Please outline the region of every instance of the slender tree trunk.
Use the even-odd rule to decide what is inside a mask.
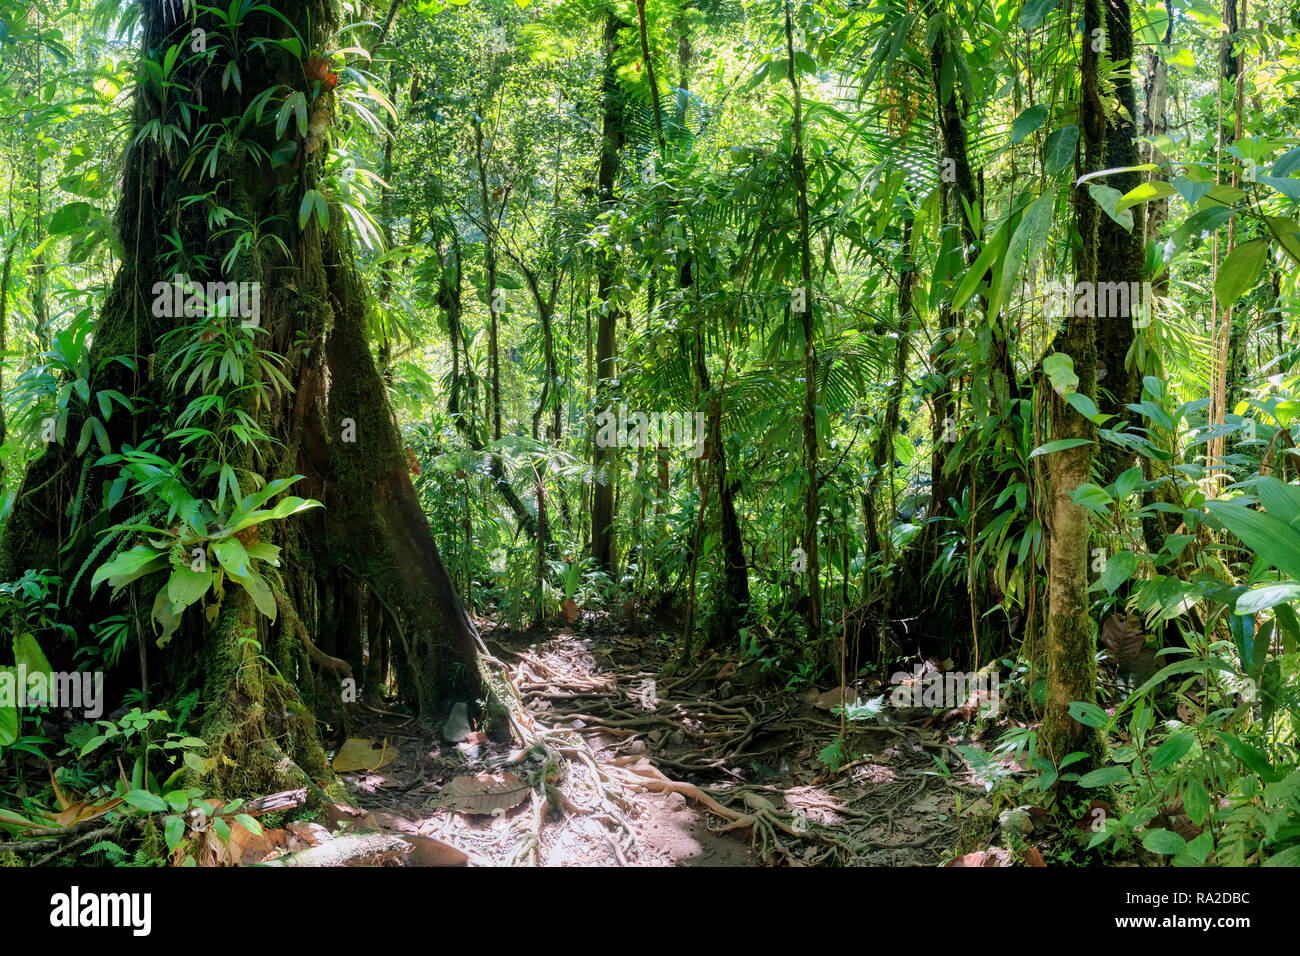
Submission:
[[[1105,296],[1097,289],[1098,313],[1095,336],[1097,354],[1098,406],[1101,411],[1116,416],[1119,422],[1133,421],[1134,413],[1125,406],[1139,401],[1142,371],[1128,356],[1135,338],[1136,303],[1130,298],[1128,310],[1100,307]],[[1145,206],[1141,204],[1131,208],[1134,224],[1128,230],[1105,214],[1098,220],[1096,274],[1092,281],[1099,283],[1120,283],[1119,289],[1143,288],[1145,256]],[[1121,110],[1108,116],[1103,169],[1136,166],[1140,160],[1136,137],[1137,97],[1129,66],[1112,73],[1114,88]],[[1103,0],[1108,56],[1111,62],[1129,64],[1135,52],[1129,0]],[[1134,456],[1117,445],[1106,445],[1097,452],[1103,483],[1109,483],[1131,464]],[[1104,184],[1124,194],[1141,184],[1141,172],[1127,172],[1106,177]],[[1086,33],[1082,41],[1092,56],[1092,35]],[[1109,427],[1119,427],[1113,420]]]
[[[597,183],[598,199],[603,209],[611,208],[615,202],[614,190],[624,136],[623,97],[617,74],[618,32],[627,25],[612,11],[607,17],[604,28],[605,65],[602,84],[603,104],[602,134]],[[616,333],[619,310],[614,300],[617,263],[613,251],[607,249],[600,251],[597,266],[598,296],[600,300],[595,349],[596,405],[597,410],[609,410],[613,403],[612,385],[616,375]],[[607,467],[608,450],[593,441],[593,469],[595,473],[591,510],[592,556],[598,568],[611,574],[614,569],[614,469]]]
[[[805,381],[802,429],[806,490],[802,547],[805,554],[809,598],[806,625],[809,639],[815,645],[821,635],[821,595],[818,538],[819,496],[817,427],[816,423],[818,367],[815,338],[814,299],[812,285],[807,173],[803,146],[802,101],[798,67],[795,60],[790,4],[785,4],[785,29],[788,60],[788,77],[793,93],[793,107],[791,131],[792,151],[791,163],[798,212],[801,286],[795,298],[801,319],[804,345],[804,377]]]
[[[863,499],[864,514],[867,520],[868,565],[872,554],[879,552],[881,556],[879,567],[888,568],[892,562],[891,546],[892,534],[888,527],[882,536],[877,523],[876,507],[886,475],[893,483],[894,437],[898,431],[912,332],[915,271],[911,258],[913,220],[909,219],[904,224],[901,245],[904,251],[904,266],[898,278],[898,335],[885,412],[872,449],[873,473]],[[887,650],[888,623],[891,615],[894,576],[890,574],[884,578],[879,596],[881,603],[881,626],[877,647],[878,660],[884,661]]]
[[[1067,710],[1073,701],[1093,703],[1096,691],[1095,636],[1088,593],[1089,541],[1089,511],[1074,502],[1069,493],[1089,479],[1093,445],[1087,444],[1052,453],[1048,458],[1049,520],[1047,652],[1047,704],[1041,736],[1048,759],[1058,761],[1072,751],[1084,751],[1097,760],[1104,746],[1098,732],[1074,720]],[[1101,0],[1084,0],[1080,117],[1083,146],[1079,175],[1097,169],[1105,156],[1105,115],[1098,93],[1098,54],[1088,40],[1101,22]],[[1063,335],[1058,336],[1058,350],[1072,359],[1080,395],[1091,396],[1095,393],[1096,331],[1092,317],[1067,317]],[[1075,252],[1075,270],[1078,281],[1095,281],[1098,267],[1096,248],[1099,208],[1085,188],[1076,187],[1074,198],[1080,243]],[[1050,398],[1050,438],[1054,441],[1066,439],[1095,439],[1095,428],[1055,391]]]

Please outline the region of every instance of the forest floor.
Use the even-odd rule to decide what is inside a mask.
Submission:
[[[384,766],[341,775],[361,810],[360,828],[425,838],[422,855],[430,864],[543,865],[730,866],[844,864],[878,866],[935,866],[965,850],[985,846],[997,815],[982,787],[971,781],[955,744],[979,744],[928,712],[904,720],[891,713],[847,724],[848,761],[833,772],[818,756],[841,730],[830,709],[840,690],[798,692],[751,685],[738,662],[714,656],[687,673],[672,674],[664,642],[638,628],[625,628],[604,616],[590,616],[572,626],[550,631],[483,630],[495,666],[504,667],[527,712],[515,717],[561,758],[548,760],[540,749],[493,741],[452,717],[434,738],[394,715],[373,714],[350,731],[381,749]]]

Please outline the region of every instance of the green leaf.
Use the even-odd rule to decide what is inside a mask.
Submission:
[[[1093,444],[1092,440],[1079,438],[1054,440],[1034,449],[1030,454],[1031,458],[1085,445]]]
[[[1213,182],[1196,182],[1189,179],[1185,176],[1178,176],[1173,179],[1171,184],[1183,198],[1189,206],[1195,206],[1197,202],[1207,194],[1213,186]]]
[[[1070,124],[1050,133],[1044,145],[1044,168],[1047,175],[1054,176],[1068,168],[1073,162],[1080,131],[1076,125]]]
[[[120,553],[98,568],[92,577],[92,587],[96,586],[102,581],[107,580],[113,589],[117,590],[136,579],[167,566],[167,555],[145,545],[137,545],[129,550]]]
[[[1274,164],[1272,168],[1272,176],[1277,177],[1287,177],[1300,168],[1300,145],[1282,154]]]
[[[1130,779],[1130,774],[1127,767],[1120,765],[1113,765],[1092,771],[1079,779],[1078,785],[1085,788],[1093,788],[1124,783]]]
[[[168,809],[166,801],[161,797],[146,790],[139,789],[126,792],[123,796],[124,802],[136,808],[149,812],[162,812]]]
[[[1068,712],[1073,719],[1085,726],[1096,728],[1103,728],[1109,726],[1111,719],[1108,713],[1096,704],[1078,701],[1069,703]],[[1067,766],[1067,762],[1063,761],[1061,765],[1062,769]]]
[[[328,207],[324,196],[319,190],[311,189],[306,192],[300,205],[298,221],[300,229],[305,229],[308,222],[313,214],[317,217],[319,228],[328,229]]]
[[[1234,610],[1237,615],[1253,615],[1281,604],[1300,601],[1300,583],[1287,582],[1285,583],[1268,585],[1250,590],[1243,594],[1237,599]]]
[[[1079,379],[1074,370],[1072,358],[1064,353],[1054,352],[1044,358],[1042,362],[1043,370],[1048,376],[1053,388],[1059,393],[1069,393],[1074,391],[1079,383]]]
[[[1209,814],[1210,808],[1210,798],[1204,782],[1198,778],[1193,778],[1186,786],[1183,793],[1184,808],[1192,822],[1198,826],[1203,825]]]
[[[167,585],[168,598],[176,609],[182,609],[190,606],[203,597],[211,585],[213,574],[211,568],[200,572],[193,571],[188,565],[173,569]]]
[[[1142,846],[1151,852],[1166,855],[1172,855],[1186,851],[1187,844],[1183,837],[1172,831],[1164,829],[1146,830],[1141,837]]]
[[[1300,843],[1270,856],[1261,865],[1266,867],[1295,867],[1300,866]]]
[[[1081,506],[1100,514],[1106,513],[1113,502],[1106,490],[1097,485],[1085,482],[1069,492],[1071,499]]]
[[[1130,578],[1136,569],[1137,563],[1137,556],[1129,550],[1123,550],[1112,556],[1108,560],[1100,578],[1101,583],[1108,593],[1113,594],[1118,587]]]
[[[1017,144],[1027,136],[1041,127],[1048,114],[1048,104],[1040,103],[1032,106],[1021,112],[1012,123],[1011,132],[1012,143]]]
[[[959,310],[972,295],[994,262],[1002,252],[1006,236],[1006,224],[1004,223],[985,246],[953,292],[952,310]]]
[[[1100,425],[1113,416],[1099,411],[1094,401],[1088,396],[1076,391],[1070,391],[1065,396],[1066,401],[1082,416],[1095,424]]]
[[[247,552],[241,542],[234,538],[218,541],[214,541],[211,546],[212,551],[221,566],[231,577],[236,579],[245,577],[252,573]]]
[[[1293,579],[1300,580],[1300,536],[1287,524],[1272,515],[1253,510],[1244,506],[1222,501],[1207,502],[1206,507],[1229,531],[1240,539],[1261,558]]]
[[[1027,31],[1033,30],[1045,19],[1046,15],[1057,6],[1058,0],[1027,0],[1021,12],[1020,21],[1021,28]]]
[[[29,633],[24,633],[15,637],[13,641],[13,649],[15,661],[15,666],[23,666],[28,674],[39,673],[48,675],[51,671],[51,666],[34,636]]]
[[[1116,206],[1117,213],[1143,203],[1152,201],[1173,195],[1176,191],[1175,187],[1168,182],[1161,180],[1153,180],[1140,184],[1122,196]]]
[[[995,319],[1003,302],[1007,301],[1023,265],[1028,261],[1034,250],[1040,249],[1046,244],[1055,206],[1055,191],[1047,190],[1031,203],[1013,234],[1002,263],[1002,275],[997,294],[989,304],[989,316]]]
[[[1275,783],[1282,778],[1273,769],[1266,755],[1252,745],[1233,735],[1220,731],[1215,731],[1218,737],[1222,739],[1232,753],[1249,769],[1267,783]]]
[[[0,705],[0,747],[11,745],[17,740],[20,721],[16,704]],[[7,675],[7,680],[16,684],[17,676],[14,668],[8,667],[0,667],[0,675]]]
[[[1133,213],[1129,210],[1120,210],[1118,206],[1123,194],[1114,188],[1103,185],[1093,184],[1088,187],[1090,195],[1110,218],[1127,231],[1131,232],[1134,224]]]
[[[1152,772],[1157,772],[1175,764],[1189,752],[1194,742],[1194,736],[1190,730],[1183,729],[1175,732],[1157,748],[1152,756],[1149,767]]]
[[[250,573],[245,576],[236,576],[231,573],[231,579],[246,590],[249,594],[258,610],[274,623],[277,615],[277,609],[273,592],[265,579],[255,573]]]
[[[1221,307],[1231,306],[1244,292],[1255,284],[1266,260],[1268,245],[1268,239],[1256,239],[1238,246],[1228,255],[1220,266],[1218,276],[1214,285],[1215,294]]]
[[[1122,501],[1128,498],[1136,489],[1143,479],[1141,466],[1135,466],[1128,469],[1119,476],[1114,483],[1116,500]]]
[[[173,852],[184,836],[186,827],[183,817],[174,813],[166,818],[164,824],[164,839],[169,852]]]
[[[50,235],[62,235],[76,232],[84,228],[89,221],[95,209],[87,202],[71,202],[58,209],[51,218],[47,228]]]

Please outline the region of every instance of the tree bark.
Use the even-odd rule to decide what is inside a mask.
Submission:
[[[145,133],[128,147],[117,224],[125,252],[96,325],[90,366],[104,368],[92,388],[114,388],[135,398],[142,411],[106,422],[114,452],[138,432],[165,458],[179,460],[184,451],[165,435],[191,395],[170,374],[174,357],[193,340],[192,319],[155,314],[153,286],[173,279],[164,232],[180,236],[191,280],[260,283],[262,307],[253,331],[258,347],[279,357],[291,390],[282,394],[264,382],[265,403],[253,401],[251,389],[234,396],[279,445],[245,450],[230,461],[246,494],[267,479],[303,474],[293,491],[327,506],[261,528],[282,550],[283,568],[266,574],[293,612],[272,620],[256,611],[246,591],[228,581],[211,625],[198,604],[185,611],[178,633],[160,653],[173,694],[201,685],[203,736],[234,763],[217,762],[209,783],[212,793],[275,790],[295,762],[312,777],[328,774],[312,718],[298,703],[293,681],[307,688],[319,679],[302,648],[300,633],[329,631],[328,611],[343,580],[358,579],[396,613],[395,632],[405,645],[397,662],[399,691],[406,702],[431,717],[451,698],[474,700],[486,696],[476,659],[476,633],[452,586],[411,482],[403,443],[364,330],[365,294],[342,228],[343,216],[331,211],[328,228],[314,214],[300,227],[299,210],[308,190],[318,188],[336,105],[323,60],[300,61],[274,44],[223,51],[238,60],[243,89],[223,85],[207,56],[189,53],[192,28],[222,38],[223,26],[202,7],[187,16],[170,0],[143,0],[142,55],[162,58],[168,49],[181,46],[166,99],[142,81],[134,99],[132,126],[178,122],[177,97],[204,105],[198,123],[241,117],[252,97],[269,88],[301,92],[308,100],[313,129],[304,137],[292,122],[281,136],[274,133],[274,108],[242,134],[259,149],[222,150],[215,174],[222,204],[277,237],[286,251],[268,245],[239,252],[224,275],[215,267],[234,239],[209,233],[207,204],[185,202],[187,196],[214,188],[181,150]],[[89,561],[98,533],[154,502],[132,495],[109,509],[102,480],[86,481],[81,509],[88,518],[72,540],[65,540],[59,518],[77,487],[68,477],[79,468],[74,448],[53,443],[29,468],[0,546],[0,579],[32,567],[58,568],[68,579]],[[276,7],[314,50],[326,50],[338,25],[335,5],[320,0],[282,0]],[[123,606],[103,589],[91,596],[86,573],[70,606],[83,609],[87,623]],[[240,37],[289,35],[285,23],[256,9],[247,13]],[[184,473],[196,495],[216,497],[214,476],[192,465]],[[144,616],[167,571],[137,581]],[[215,440],[187,449],[201,463],[224,455]],[[268,158],[276,148],[292,148],[295,159],[273,168]],[[106,360],[119,354],[138,358],[133,370]],[[262,655],[276,662],[287,684],[260,664]],[[70,647],[49,648],[50,658],[70,657]],[[208,318],[213,330],[239,318]],[[259,642],[261,653],[250,652],[249,635]]]
[[[1087,444],[1048,455],[1049,525],[1048,553],[1047,700],[1041,739],[1048,758],[1057,761],[1073,751],[1085,751],[1094,761],[1101,756],[1103,744],[1098,732],[1079,723],[1067,712],[1072,701],[1094,703],[1096,690],[1095,637],[1088,596],[1089,512],[1071,499],[1070,492],[1089,479],[1093,445]],[[1080,111],[1083,147],[1079,175],[1097,168],[1105,155],[1105,118],[1097,91],[1098,55],[1089,40],[1101,21],[1101,0],[1084,0]],[[1072,358],[1079,393],[1090,397],[1095,393],[1096,332],[1092,317],[1070,316],[1066,322],[1063,336],[1058,337],[1058,350]],[[1084,187],[1075,187],[1074,203],[1081,242],[1074,253],[1077,280],[1094,282],[1099,271],[1096,245],[1100,209]],[[1050,437],[1053,441],[1065,439],[1095,439],[1095,428],[1054,390],[1050,400]]]
[[[616,199],[614,192],[624,137],[624,104],[617,73],[618,34],[626,25],[616,13],[609,12],[604,27],[605,64],[602,83],[603,107],[602,132],[597,184],[598,200],[603,211],[611,209]],[[612,387],[616,374],[616,329],[620,312],[614,300],[617,263],[612,250],[604,249],[599,254],[597,265],[597,281],[600,303],[596,339],[596,410],[608,410],[613,403]],[[612,574],[614,570],[614,476],[607,464],[609,451],[593,441],[593,460],[594,482],[591,501],[592,556],[598,569]]]
[[[805,620],[809,639],[815,646],[821,635],[821,596],[818,533],[819,514],[818,447],[816,420],[817,400],[817,363],[812,285],[807,173],[803,146],[801,89],[793,44],[793,27],[789,4],[784,6],[786,43],[788,58],[788,77],[793,93],[791,132],[792,151],[791,166],[796,196],[798,218],[801,286],[797,300],[803,307],[800,311],[804,350],[803,456],[807,482],[802,547],[805,554],[809,598]]]

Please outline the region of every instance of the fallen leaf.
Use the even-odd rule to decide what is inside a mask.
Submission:
[[[339,750],[334,759],[332,766],[335,772],[374,771],[392,762],[397,756],[396,751],[388,748],[386,739],[381,747],[376,747],[375,741],[350,737]]]
[[[319,845],[332,838],[329,831],[318,823],[306,821],[291,821],[285,825],[288,832],[286,844],[295,850]]]
[[[994,847],[987,850],[972,852],[956,858],[945,865],[947,867],[1011,867],[1013,863],[1010,852],[1000,847]]]
[[[1039,850],[1032,846],[1027,846],[1024,852],[1024,861],[1026,866],[1031,867],[1046,867],[1046,864]]]
[[[401,838],[412,846],[411,852],[405,857],[405,865],[417,867],[452,867],[467,864],[469,857],[464,852],[449,844],[428,836],[408,835]]]
[[[433,805],[465,813],[490,815],[500,810],[508,810],[522,803],[530,791],[529,785],[511,772],[500,775],[480,774],[474,777],[458,776],[444,787]]]
[[[848,692],[841,688],[834,688],[819,695],[812,700],[813,706],[819,709],[828,710],[841,706],[842,702],[850,703],[856,699],[856,692]]]

